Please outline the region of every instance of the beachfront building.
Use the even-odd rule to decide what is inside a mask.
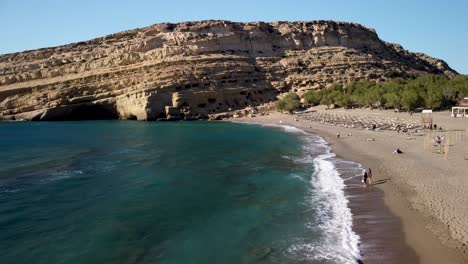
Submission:
[[[468,97],[465,97],[464,99],[459,102],[459,104],[453,107],[452,108],[452,117],[468,117]]]

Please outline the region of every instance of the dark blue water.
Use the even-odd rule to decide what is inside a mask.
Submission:
[[[356,252],[345,200],[342,196],[342,181],[337,175],[325,176],[334,171],[333,165],[323,155],[329,153],[318,139],[285,132],[281,129],[238,124],[199,122],[159,123],[139,122],[100,121],[96,122],[30,123],[0,123],[0,263],[268,263],[353,263]]]

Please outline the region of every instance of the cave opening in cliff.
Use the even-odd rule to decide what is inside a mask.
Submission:
[[[76,105],[56,108],[50,111],[39,120],[46,121],[70,121],[93,120],[111,120],[119,118],[117,111],[113,105],[87,104],[83,104],[81,105]]]
[[[104,105],[93,104],[89,105],[81,105],[72,109],[68,115],[64,117],[68,120],[107,120],[118,119],[118,115],[114,108],[110,106]]]
[[[160,112],[160,113],[156,115],[155,119],[151,119],[154,120],[163,120],[167,119],[167,113],[165,112]]]
[[[127,120],[137,120],[137,116],[133,115],[129,115],[127,118]]]

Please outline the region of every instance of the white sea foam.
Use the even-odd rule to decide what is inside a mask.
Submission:
[[[282,125],[281,127],[287,132],[298,133],[303,134],[307,134],[306,132],[302,130],[292,126]]]
[[[305,182],[307,181],[301,176],[297,174],[290,174],[291,177],[298,180]]]
[[[7,186],[0,185],[0,194],[16,193],[17,192],[21,190],[19,189],[13,189]]]
[[[301,134],[305,134],[303,135],[309,134],[303,130],[300,129],[293,126],[286,125],[268,124],[260,124],[261,126],[270,127],[275,127],[280,128],[287,132],[292,133]]]
[[[83,170],[58,170],[51,172],[46,176],[33,183],[28,183],[33,185],[36,184],[48,184],[54,182],[71,178],[75,176],[83,174]],[[4,185],[0,184],[0,194],[7,193],[14,193],[26,190],[28,188],[18,188],[14,185]]]
[[[317,208],[319,225],[310,223],[308,227],[312,229],[320,228],[323,233],[322,239],[318,242],[310,243],[303,241],[299,241],[289,248],[288,252],[294,255],[300,254],[308,259],[321,260],[331,260],[340,263],[356,263],[356,259],[360,259],[359,242],[359,237],[352,229],[352,214],[348,204],[349,202],[344,193],[345,181],[341,176],[334,163],[335,154],[331,152],[330,148],[325,140],[318,136],[309,134],[304,131],[294,127],[273,125],[277,127],[282,127],[285,131],[305,135],[303,138],[306,142],[304,147],[307,153],[306,157],[294,161],[304,163],[314,163],[315,170],[310,183],[315,191],[309,195],[309,202],[311,207]],[[348,166],[352,166],[356,171],[362,171],[362,167],[359,163],[349,162]]]
[[[61,180],[68,179],[76,175],[80,175],[84,173],[83,172],[82,170],[59,170],[61,171],[56,171],[51,173],[50,176],[40,181],[44,183],[50,182],[53,182]]]
[[[325,232],[325,236],[318,249],[321,254],[316,255],[317,258],[335,259],[342,263],[355,263],[359,256],[359,247],[358,249],[359,237],[352,231],[352,215],[348,205],[348,201],[344,194],[344,181],[340,176],[334,164],[328,159],[334,156],[334,154],[329,153],[318,156],[314,161],[316,171],[311,179],[311,183],[317,191],[310,197],[312,205],[318,208],[320,222],[319,227]]]

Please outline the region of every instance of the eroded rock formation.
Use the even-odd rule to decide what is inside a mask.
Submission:
[[[375,31],[357,24],[328,21],[256,23],[237,23],[226,21],[203,21],[174,24],[165,23],[118,33],[93,40],[56,47],[22,52],[0,56],[0,118],[9,119],[44,120],[123,119],[154,120],[158,119],[205,118],[210,115],[262,104],[273,101],[279,93],[290,91],[301,92],[311,89],[320,89],[334,83],[346,84],[354,80],[363,79],[381,81],[396,77],[409,77],[424,73],[443,74],[450,77],[456,74],[445,62],[425,55],[408,52],[398,45],[381,41]]]

